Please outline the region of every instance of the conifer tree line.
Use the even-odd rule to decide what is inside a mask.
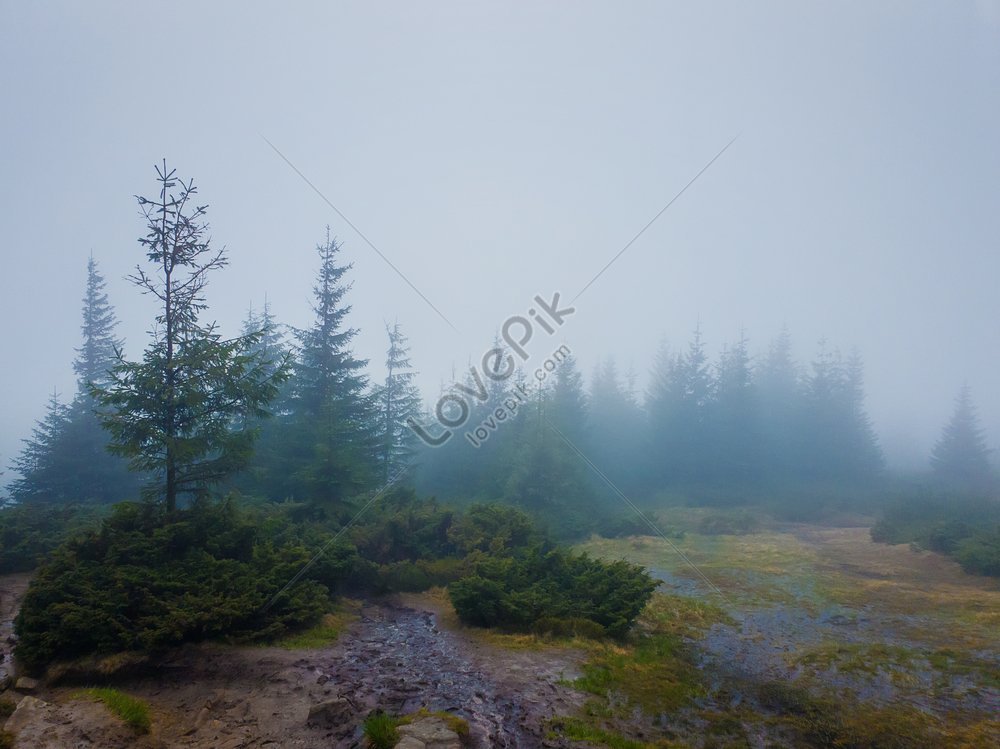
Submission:
[[[653,499],[665,492],[720,492],[732,489],[817,484],[845,486],[873,485],[884,475],[884,459],[865,404],[863,363],[857,352],[845,356],[822,340],[807,364],[793,359],[791,334],[783,329],[762,354],[754,356],[745,332],[713,359],[699,328],[682,348],[661,347],[654,353],[644,392],[637,392],[635,372],[620,372],[611,358],[601,360],[586,380],[572,354],[542,384],[517,371],[513,382],[527,395],[518,401],[516,417],[474,449],[460,435],[435,450],[422,445],[405,425],[410,418],[426,422],[403,325],[386,323],[387,353],[382,376],[371,377],[369,363],[352,353],[359,331],[349,325],[350,264],[341,260],[341,246],[328,230],[318,245],[310,324],[302,329],[281,325],[268,300],[248,312],[237,337],[225,340],[214,323],[202,322],[208,273],[226,267],[225,255],[210,248],[194,184],[181,182],[165,165],[158,172],[160,195],[140,200],[149,231],[140,241],[154,270],[139,268],[129,280],[161,302],[152,337],[141,359],[129,362],[116,335],[117,320],[96,261],[87,260],[80,343],[73,365],[78,387],[67,405],[55,393],[12,468],[18,475],[8,489],[13,503],[111,503],[137,498],[143,485],[148,497],[173,508],[220,487],[271,500],[299,502],[307,515],[345,514],[354,500],[400,478],[445,500],[505,500],[581,529],[606,504],[609,484],[637,499]],[[988,447],[967,387],[930,458],[935,478],[949,486],[988,487],[995,481]],[[487,397],[474,408],[470,424],[490,414],[510,396],[511,387],[486,378]]]
[[[472,450],[466,440],[454,439],[421,455],[416,479],[420,489],[450,499],[503,499],[537,511],[566,530],[584,530],[588,520],[621,507],[610,495],[621,492],[638,501],[656,501],[669,494],[695,502],[735,502],[817,488],[851,491],[884,487],[887,474],[881,447],[865,406],[863,361],[857,352],[845,355],[822,339],[807,364],[794,360],[790,332],[783,328],[761,355],[753,356],[745,332],[712,360],[699,328],[679,351],[662,344],[655,355],[644,393],[636,390],[634,371],[620,372],[612,358],[601,359],[586,382],[574,357],[570,356],[520,410],[519,417]],[[932,455],[930,480],[945,489],[990,491],[997,484],[985,438],[966,387]],[[474,425],[504,402],[504,392],[492,392],[468,419]]]

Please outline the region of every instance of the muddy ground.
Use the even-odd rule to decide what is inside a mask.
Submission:
[[[583,702],[580,694],[559,683],[576,676],[581,655],[565,648],[518,653],[502,649],[459,631],[439,627],[437,606],[431,598],[412,597],[365,603],[354,622],[332,646],[313,650],[289,650],[273,647],[191,646],[179,649],[149,672],[115,682],[119,689],[148,701],[153,711],[152,735],[138,738],[104,713],[103,707],[72,698],[77,687],[40,688],[34,695],[52,704],[18,732],[18,748],[73,747],[189,747],[193,749],[231,749],[255,747],[310,749],[361,746],[361,721],[376,708],[395,714],[407,714],[422,708],[451,711],[469,721],[474,746],[522,749],[544,745],[545,722],[554,715],[573,713]],[[321,716],[309,721],[310,708],[342,696],[348,701],[336,703],[330,721]]]
[[[657,538],[594,539],[583,547],[599,556],[633,559],[663,579],[665,592],[711,600],[726,610],[732,621],[713,625],[690,642],[709,690],[700,707],[723,711],[738,709],[743,696],[735,685],[778,681],[854,694],[866,703],[907,704],[954,722],[972,721],[1000,713],[1000,582],[966,575],[953,562],[935,554],[871,543],[865,528],[829,528],[795,525],[742,536],[689,536],[669,543]],[[73,698],[75,687],[40,687],[33,695],[49,703],[20,722],[17,747],[36,749],[72,747],[230,749],[252,747],[303,749],[360,746],[360,722],[375,708],[402,715],[422,707],[453,712],[468,720],[476,747],[578,746],[545,739],[549,718],[579,714],[588,698],[567,684],[579,674],[586,654],[565,646],[513,649],[475,631],[460,628],[441,597],[420,595],[364,602],[335,644],[310,650],[206,645],[183,647],[148,671],[115,682],[115,686],[148,702],[153,712],[153,733],[141,738],[112,718],[103,706]],[[0,578],[3,667],[9,667],[9,621],[30,578],[20,575]],[[740,746],[765,746],[773,740],[764,718]],[[309,719],[311,707],[330,701],[330,718]],[[701,746],[698,735],[675,734],[682,745]],[[697,574],[677,553],[677,547],[699,567]]]

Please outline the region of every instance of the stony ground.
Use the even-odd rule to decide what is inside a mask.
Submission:
[[[436,605],[433,599],[415,597],[367,603],[349,629],[331,646],[313,650],[195,646],[179,649],[147,674],[116,683],[117,688],[148,701],[153,711],[153,732],[140,738],[110,717],[102,706],[73,698],[75,687],[40,688],[34,696],[42,699],[17,721],[18,747],[37,749],[73,747],[188,747],[192,749],[231,749],[255,747],[305,749],[361,746],[361,722],[376,707],[397,715],[423,709],[453,712],[469,721],[474,746],[518,749],[542,746],[545,720],[578,709],[583,698],[559,682],[576,674],[580,655],[564,649],[509,652],[457,630],[438,627]]]
[[[948,721],[979,721],[1000,713],[1000,583],[963,574],[953,562],[934,554],[870,543],[866,528],[824,528],[799,524],[742,536],[700,536],[693,532],[669,542],[652,537],[592,541],[583,547],[600,556],[631,559],[649,567],[671,593],[717,602],[732,620],[709,627],[693,644],[708,691],[698,710],[740,710],[747,728],[745,747],[773,743],[766,716],[748,716],[735,685],[779,681],[853,694],[866,703],[908,704]],[[402,715],[422,708],[455,713],[470,722],[474,746],[519,748],[556,745],[544,737],[550,717],[577,715],[589,697],[566,685],[580,673],[585,653],[565,647],[511,647],[511,641],[460,628],[441,597],[424,595],[365,602],[334,644],[302,650],[205,645],[180,648],[148,672],[115,683],[119,689],[148,701],[153,711],[153,731],[138,737],[98,704],[76,698],[74,686],[38,687],[11,723],[23,749],[188,747],[192,749],[254,747],[301,749],[360,746],[362,720],[375,708]],[[10,668],[9,623],[30,577],[19,575],[0,578],[0,669]],[[685,733],[669,718],[678,746],[701,746],[698,731]],[[649,722],[638,717],[624,725],[626,733]],[[699,567],[698,574],[676,553],[678,548]]]

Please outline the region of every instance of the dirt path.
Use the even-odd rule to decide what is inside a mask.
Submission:
[[[149,747],[311,749],[360,746],[362,720],[376,707],[398,715],[424,708],[454,712],[469,721],[475,747],[519,749],[542,746],[545,721],[555,714],[567,714],[580,706],[583,697],[558,682],[576,675],[580,656],[565,650],[513,652],[499,649],[460,630],[439,627],[434,605],[411,597],[404,603],[398,600],[364,604],[357,621],[329,648],[289,651],[278,648],[242,648],[213,645],[190,646],[177,650],[151,672],[116,684],[120,689],[147,700],[153,711],[153,734],[144,738],[122,737],[120,730],[97,731],[93,726],[93,710],[71,699],[71,686],[39,691],[37,696],[55,705],[25,736],[24,747]],[[325,702],[333,704],[331,719],[309,717],[310,708]],[[87,731],[69,730],[74,721],[90,724]]]
[[[17,573],[0,576],[0,684],[8,677],[12,675],[13,621],[31,579],[33,573]]]

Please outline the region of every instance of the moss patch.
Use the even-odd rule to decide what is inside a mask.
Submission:
[[[300,632],[291,634],[273,643],[275,646],[290,650],[311,649],[318,649],[327,647],[335,642],[343,631],[357,618],[358,604],[352,601],[342,601],[334,612],[326,614],[316,625]]]
[[[114,714],[139,733],[149,733],[151,722],[149,708],[145,702],[113,688],[89,688],[74,693],[71,697],[78,699],[89,699],[101,702]]]

